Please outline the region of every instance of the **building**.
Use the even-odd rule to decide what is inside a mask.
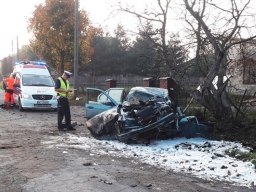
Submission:
[[[244,94],[245,90],[248,93],[246,94],[255,95],[256,91],[256,41],[252,39],[252,41],[236,45],[231,48],[228,53],[228,60],[229,64],[228,67],[227,74],[232,76],[228,88],[231,92],[239,94]]]

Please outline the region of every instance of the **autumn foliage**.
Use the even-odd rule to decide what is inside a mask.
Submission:
[[[53,67],[61,74],[64,70],[72,70],[74,55],[74,34],[75,12],[75,4],[74,0],[46,0],[45,4],[41,4],[35,7],[35,9],[33,13],[33,17],[29,19],[29,23],[28,30],[34,34],[34,38],[29,41],[33,50],[39,57],[44,59],[49,64]],[[93,52],[93,48],[91,46],[91,40],[94,35],[101,32],[101,30],[93,27],[90,23],[87,13],[83,10],[79,10],[79,19],[78,23],[79,37],[79,62],[78,60],[79,65],[88,63],[90,61],[90,57]]]

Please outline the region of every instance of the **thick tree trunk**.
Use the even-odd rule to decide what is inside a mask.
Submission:
[[[201,84],[201,86],[199,81],[198,84],[201,88],[196,90],[195,86],[192,86],[191,82],[185,81],[183,81],[183,78],[188,78],[189,80],[189,77],[184,76],[180,76],[176,73],[172,73],[171,76],[179,85],[193,97],[203,106],[210,111],[216,120],[219,124],[232,125],[234,122],[234,120],[232,108],[232,104],[229,99],[228,94],[225,89],[225,85],[223,82],[223,78],[219,78],[219,79],[222,83],[223,84],[219,83],[218,82],[219,88],[215,88],[209,81],[209,83],[205,82],[211,80],[206,78],[202,80]],[[209,73],[207,77],[212,76]],[[209,84],[209,87],[205,86]]]
[[[203,100],[204,101],[200,103],[205,103],[206,105],[205,107],[212,112],[217,121],[223,121],[223,122],[227,121],[232,122],[234,121],[233,116],[232,110],[231,106],[228,101],[229,100],[227,94],[226,95],[224,90],[223,92],[216,94],[218,95],[213,95],[210,90],[207,90],[207,92],[205,91],[202,93],[199,92],[196,97],[196,100],[201,101]]]

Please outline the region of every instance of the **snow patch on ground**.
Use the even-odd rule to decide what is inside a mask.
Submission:
[[[61,136],[53,136],[46,138],[51,141],[42,142],[49,147],[54,147],[63,148],[66,152],[69,146],[86,150],[90,150],[91,154],[104,155],[109,155],[115,157],[124,157],[133,158],[138,161],[162,168],[166,170],[171,170],[177,172],[181,172],[190,173],[194,176],[208,180],[217,180],[230,182],[234,185],[252,187],[256,181],[256,177],[255,166],[250,162],[244,162],[231,157],[225,154],[227,151],[238,150],[245,152],[249,152],[248,148],[243,147],[240,143],[224,141],[214,141],[201,138],[193,138],[189,139],[183,138],[178,138],[166,140],[152,141],[149,145],[141,144],[125,144],[118,141],[101,141],[93,138],[81,137],[68,133]]]

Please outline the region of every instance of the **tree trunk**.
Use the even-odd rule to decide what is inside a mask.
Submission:
[[[60,69],[59,74],[62,75],[65,69],[64,66],[64,62],[65,52],[64,51],[60,51]]]

